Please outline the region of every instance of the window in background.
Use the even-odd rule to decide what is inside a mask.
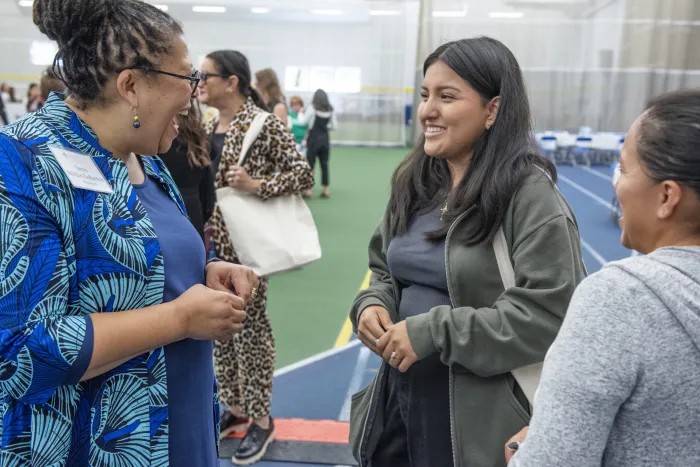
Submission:
[[[361,68],[357,67],[340,67],[336,69],[335,76],[335,92],[346,93],[359,93],[361,90]]]
[[[323,89],[327,92],[342,93],[348,94],[359,93],[361,90],[361,68],[357,67],[332,67],[320,66],[310,67],[288,66],[285,71],[285,90],[289,92],[314,92],[318,89]]]
[[[55,42],[43,41],[34,40],[30,47],[30,57],[32,65],[47,66],[53,64],[55,56],[58,51],[58,47]]]
[[[309,77],[308,68],[304,67],[290,66],[286,68],[285,75],[285,88],[287,91],[304,92],[309,90]]]

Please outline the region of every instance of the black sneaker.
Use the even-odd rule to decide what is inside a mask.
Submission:
[[[234,416],[229,410],[222,410],[222,414],[220,416],[220,439],[224,439],[233,433],[242,433],[247,429],[249,422],[249,417],[240,417]]]
[[[250,425],[246,435],[232,457],[232,462],[237,465],[249,465],[257,462],[263,458],[270,443],[274,440],[275,432],[274,421],[270,417],[270,428],[266,430],[254,423]]]

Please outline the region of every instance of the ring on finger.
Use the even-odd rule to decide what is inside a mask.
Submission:
[[[390,359],[397,359],[399,358],[397,353],[395,351],[391,353]]]

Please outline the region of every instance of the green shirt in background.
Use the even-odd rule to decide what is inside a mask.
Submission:
[[[290,109],[289,114],[290,121],[292,125],[291,130],[292,134],[293,134],[297,144],[301,144],[306,136],[308,129],[308,123],[303,123],[303,116],[301,116],[296,112]]]

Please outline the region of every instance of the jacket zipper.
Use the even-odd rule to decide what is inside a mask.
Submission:
[[[451,365],[449,368],[449,396],[450,424],[451,441],[452,447],[453,463],[454,467],[459,467],[459,460],[457,455],[456,442],[454,432],[454,426],[455,422],[454,417],[453,403],[454,381],[454,373]],[[451,282],[448,262],[449,242],[451,236],[457,224],[467,216],[475,207],[471,207],[457,218],[452,224],[448,230],[445,241],[445,264],[447,284],[448,294],[450,298],[451,306],[455,307],[453,296],[451,289]]]

